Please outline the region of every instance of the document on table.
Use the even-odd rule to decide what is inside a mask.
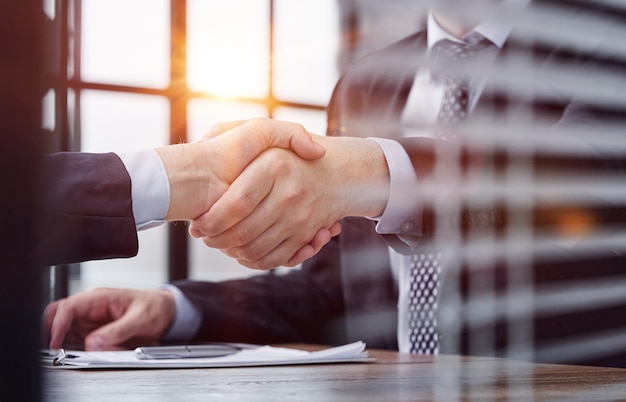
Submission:
[[[267,346],[244,344],[228,344],[237,348],[236,352],[225,356],[208,357],[150,359],[142,358],[137,351],[103,351],[93,352],[68,350],[54,351],[42,351],[42,365],[60,369],[172,369],[195,368],[214,368],[237,367],[310,364],[372,361],[365,349],[365,343],[359,341],[353,343],[312,352],[291,348]]]

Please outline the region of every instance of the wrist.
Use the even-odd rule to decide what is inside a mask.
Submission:
[[[172,322],[175,315],[176,309],[176,300],[175,296],[173,292],[166,288],[159,289],[154,289],[155,294],[159,295],[162,305],[161,309],[163,313],[162,315],[166,318],[166,321]]]
[[[195,218],[206,210],[206,204],[210,190],[208,184],[213,183],[211,170],[207,165],[206,161],[210,158],[203,145],[196,144],[178,144],[155,149],[161,159],[167,173],[170,187],[170,201],[166,217],[167,221],[190,220]]]
[[[168,309],[171,305],[172,310],[172,314],[169,318],[167,329],[161,334],[160,341],[187,341],[193,338],[197,331],[202,321],[201,313],[198,309],[185,295],[177,286],[167,284],[163,286],[161,290],[168,293]]]
[[[164,288],[145,291],[138,291],[147,296],[145,302],[151,306],[154,313],[153,327],[154,331],[151,335],[159,339],[166,333],[167,333],[174,322],[176,318],[176,299],[174,293],[165,288]]]
[[[362,138],[340,137],[326,137],[323,144],[327,150],[327,154],[324,158],[332,162],[328,172],[333,182],[332,188],[339,205],[341,206],[340,217],[351,216],[361,216],[368,217],[379,216],[383,213],[389,196],[390,182],[390,175],[388,165],[383,152],[380,147],[374,140]]]

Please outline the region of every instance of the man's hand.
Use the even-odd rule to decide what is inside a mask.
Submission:
[[[301,248],[302,244],[312,243],[308,253],[319,251],[315,244],[315,234],[321,228],[327,228],[330,234],[339,233],[340,227],[335,223],[345,216],[379,216],[384,209],[388,197],[389,173],[383,153],[374,141],[360,138],[316,137],[328,152],[320,160],[303,160],[292,153],[277,149],[268,150],[251,163],[210,210],[193,221],[190,232],[194,237],[201,237],[208,246],[218,248],[250,268],[267,269],[280,265],[292,266],[309,257]]]
[[[184,220],[191,220],[208,210],[242,171],[262,152],[273,147],[289,149],[304,160],[313,160],[321,158],[325,153],[324,147],[312,140],[312,136],[299,124],[290,123],[262,118],[248,120],[220,123],[211,128],[201,141],[193,144],[182,144],[158,148],[157,152],[163,161],[170,185],[170,204],[166,217],[167,221]],[[299,250],[292,256],[294,260],[302,261],[315,255],[331,238],[339,233],[340,225],[336,223],[328,228],[320,228],[314,237],[306,244],[302,244]]]
[[[175,315],[175,303],[173,295],[168,290],[135,290],[99,288],[77,294],[65,299],[59,300],[48,305],[43,315],[43,330],[49,337],[49,348],[57,349],[66,344],[74,344],[83,343],[85,350],[104,350],[123,345],[150,344],[156,342],[169,327]]]
[[[312,140],[311,135],[300,125],[260,118],[243,122],[223,123],[212,128],[203,141],[191,144],[181,144],[157,148],[156,151],[162,159],[170,184],[170,204],[166,217],[167,221],[184,220],[192,220],[209,209],[235,179],[256,157],[269,148],[276,147],[290,149],[305,160],[313,160],[321,158],[325,153],[324,147]]]

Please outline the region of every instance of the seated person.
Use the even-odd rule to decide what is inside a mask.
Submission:
[[[585,140],[593,133],[601,132],[625,112],[618,107],[585,106],[576,87],[559,87],[541,70],[532,70],[533,82],[524,87],[503,83],[499,74],[512,74],[510,60],[533,60],[532,68],[558,69],[565,64],[584,72],[596,56],[558,47],[549,40],[528,46],[523,32],[516,37],[512,17],[522,16],[526,1],[479,2],[494,12],[474,16],[450,0],[431,10],[425,29],[361,60],[349,69],[336,86],[328,110],[328,137],[322,140],[328,155],[309,164],[282,150],[271,150],[261,156],[224,192],[224,201],[193,221],[192,234],[253,268],[267,268],[279,259],[270,251],[299,229],[288,222],[308,210],[310,218],[324,225],[342,218],[342,232],[299,269],[282,276],[270,275],[218,283],[186,281],[176,282],[166,289],[147,291],[104,289],[89,291],[49,305],[44,318],[52,349],[61,346],[65,340],[85,342],[85,348],[100,349],[113,345],[174,341],[308,342],[337,344],[362,339],[369,346],[415,352],[409,332],[408,295],[411,254],[444,254],[449,262],[460,252],[456,249],[487,233],[507,235],[507,218],[517,216],[496,203],[485,210],[472,210],[459,198],[460,209],[441,212],[428,196],[429,185],[436,185],[440,166],[458,172],[457,176],[446,175],[445,188],[461,189],[471,164],[489,162],[497,170],[503,162],[497,152],[466,155],[469,137],[479,127],[503,135],[525,135],[532,141],[535,131],[573,147],[582,159],[555,158],[538,153],[531,158],[542,175],[587,174],[583,161],[602,173],[611,172],[613,160]],[[497,300],[515,285],[513,272],[498,259],[460,260],[461,269],[443,265],[437,325],[435,353],[505,354],[509,349],[511,321],[503,322],[507,312],[496,309],[486,317],[471,315],[473,282],[492,283]],[[555,284],[597,283],[623,278],[626,255],[608,241],[589,253],[575,246],[580,239],[594,239],[595,231],[559,232],[562,213],[558,199],[530,212],[529,230],[554,236],[548,257],[530,255],[522,269],[542,295]],[[626,365],[626,348],[591,348],[589,355],[552,347],[565,339],[580,340],[626,326],[623,299],[608,305],[589,303],[588,307],[552,309],[538,301],[520,319],[529,320],[531,331],[523,341],[531,345],[529,358],[540,361],[614,365]],[[439,122],[439,113],[447,108],[445,81],[432,80],[428,56],[441,40],[470,45],[480,43],[493,74],[482,74],[467,95],[463,126]],[[602,228],[621,223],[602,199],[589,204],[592,227]],[[437,242],[440,231],[454,232],[458,243]],[[609,84],[623,72],[593,61],[594,68],[608,68]],[[424,113],[421,95],[442,101]],[[486,333],[490,337],[484,346],[471,341]],[[290,185],[288,194],[266,190]],[[269,215],[273,218],[269,227],[258,218]],[[236,204],[240,200],[253,200],[252,206]],[[310,214],[313,205],[324,217]],[[231,213],[227,213],[228,205],[238,205]],[[271,231],[277,221],[281,231]]]
[[[43,221],[38,239],[37,259],[43,266],[97,259],[135,256],[138,247],[136,230],[148,228],[165,221],[192,220],[208,210],[224,191],[254,158],[270,147],[291,148],[305,159],[319,159],[324,153],[323,148],[300,126],[274,121],[273,130],[257,130],[265,123],[265,119],[216,126],[206,136],[204,140],[193,144],[181,144],[117,155],[113,153],[101,154],[62,152],[49,155],[45,161],[46,182],[42,206]],[[323,228],[316,238],[306,232],[297,240],[303,243],[291,246],[292,255],[302,246],[301,254],[295,255],[296,263],[314,254],[329,238],[329,232]],[[332,231],[334,235],[339,228],[337,224]]]

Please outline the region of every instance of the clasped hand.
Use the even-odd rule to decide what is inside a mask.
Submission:
[[[299,124],[261,118],[225,123],[214,126],[200,142],[163,147],[156,150],[163,162],[170,183],[170,201],[166,219],[170,221],[183,220],[193,221],[190,232],[194,237],[202,237],[207,245],[223,249],[249,267],[267,269],[281,265],[294,266],[316,254],[331,238],[340,232],[340,226],[336,219],[332,220],[329,214],[323,214],[301,226],[297,233],[285,229],[286,218],[279,221],[277,215],[288,211],[269,210],[277,205],[269,201],[283,195],[293,199],[298,198],[302,199],[309,194],[299,194],[299,189],[274,186],[274,182],[284,174],[283,167],[287,169],[299,169],[297,162],[305,164],[320,160],[326,152],[323,146],[312,139],[322,137],[311,135]],[[305,217],[299,213],[289,217],[299,225]],[[274,156],[280,161],[272,168],[267,168]]]
[[[195,192],[177,191],[173,184],[168,220],[181,214],[191,218],[190,235],[201,239],[207,246],[220,249],[243,265],[251,268],[268,269],[281,265],[294,266],[314,255],[341,230],[339,220],[346,216],[377,216],[384,208],[388,193],[388,172],[386,163],[381,151],[373,141],[360,138],[325,137],[310,134],[299,124],[260,118],[250,120],[224,123],[212,128],[202,142],[188,145],[207,147],[210,163],[206,170],[208,187],[196,188]],[[184,182],[184,178],[173,180],[170,173],[170,183]],[[167,155],[162,155],[167,169]],[[186,166],[185,174],[194,167]],[[382,183],[383,188],[377,188],[375,183]]]
[[[279,265],[293,265],[317,253],[321,247],[340,231],[338,220],[346,216],[379,216],[386,205],[389,189],[389,174],[383,153],[374,141],[360,138],[310,136],[300,125],[266,119],[254,119],[249,121],[222,124],[212,129],[203,142],[158,148],[170,181],[171,196],[167,220],[192,220],[190,232],[209,246],[218,248],[248,267],[264,269]],[[44,314],[44,331],[50,348],[59,348],[65,343],[83,343],[86,350],[102,350],[114,346],[148,344],[158,341],[172,324],[176,309],[173,293],[166,290],[97,289],[54,302],[48,306]]]

